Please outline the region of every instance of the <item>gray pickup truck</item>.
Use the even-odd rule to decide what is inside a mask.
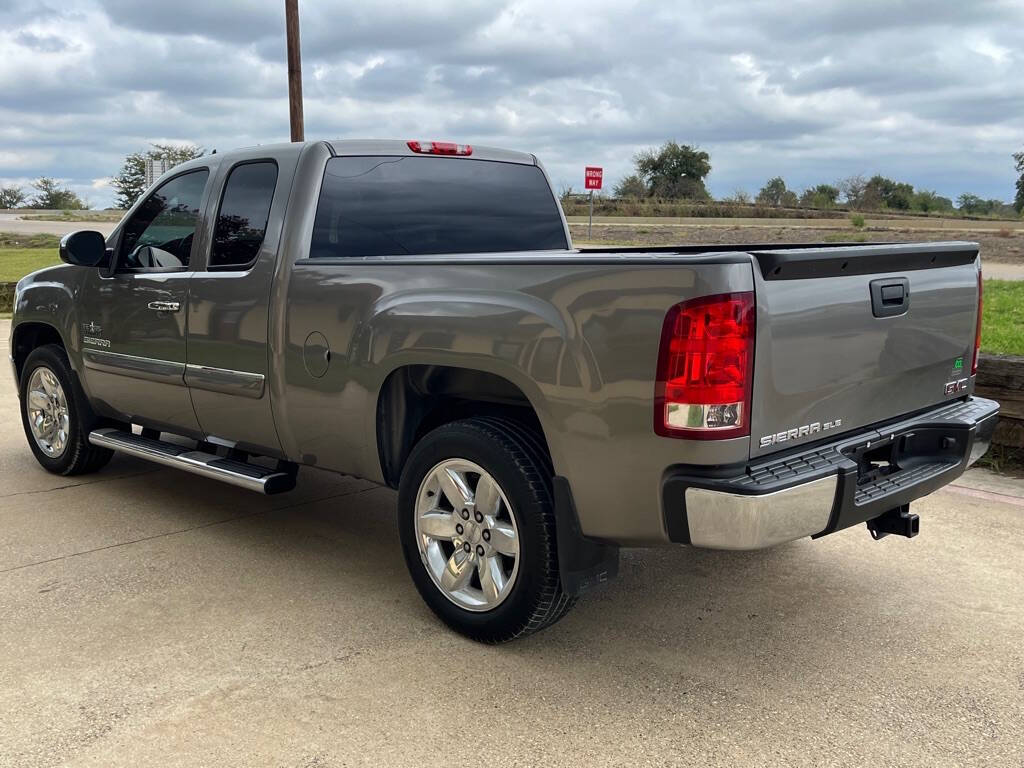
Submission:
[[[64,265],[35,272],[18,283],[10,345],[28,444],[43,468],[62,475],[96,471],[117,451],[266,494],[291,490],[301,466],[354,475],[398,489],[398,530],[411,577],[427,604],[453,629],[495,643],[544,628],[566,614],[580,593],[617,575],[619,546],[681,545],[750,550],[866,524],[874,538],[918,533],[908,503],[952,481],[985,451],[997,418],[998,404],[972,395],[980,329],[981,275],[977,245],[963,243],[573,249],[566,222],[541,164],[530,154],[430,141],[336,141],[261,147],[207,156],[172,169],[132,208],[108,238],[87,230],[66,236],[60,247]]]

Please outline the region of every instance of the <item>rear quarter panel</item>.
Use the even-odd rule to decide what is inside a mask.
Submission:
[[[275,398],[275,415],[287,453],[308,464],[382,480],[377,443],[377,401],[383,382],[398,366],[427,363],[468,368],[500,375],[517,386],[531,402],[541,422],[557,473],[569,478],[584,533],[625,543],[666,542],[660,502],[661,475],[671,464],[713,464],[744,460],[749,450],[748,438],[716,442],[667,439],[653,434],[653,382],[663,319],[669,306],[692,296],[753,289],[750,262],[701,264],[699,259],[648,259],[642,264],[615,257],[595,264],[586,256],[560,253],[448,258],[412,257],[327,263],[303,259],[290,270],[283,324],[281,397]],[[327,337],[332,355],[328,372],[320,378],[311,377],[302,360],[303,343],[315,331]]]

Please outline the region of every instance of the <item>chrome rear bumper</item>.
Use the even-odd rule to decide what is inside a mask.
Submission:
[[[709,548],[742,550],[763,548],[815,534],[827,527],[836,493],[837,477],[833,475],[788,489],[762,495],[743,495],[700,488],[688,488],[685,493],[690,542],[693,546]]]
[[[832,442],[737,468],[736,473],[723,477],[720,469],[714,477],[693,473],[694,467],[678,467],[667,473],[663,486],[663,509],[670,540],[706,548],[747,550],[763,548],[808,536],[820,536],[878,517],[886,512],[928,494],[954,480],[988,450],[1000,406],[994,401],[976,397],[943,406],[902,421],[864,430]],[[890,461],[891,469],[872,472],[879,459]]]

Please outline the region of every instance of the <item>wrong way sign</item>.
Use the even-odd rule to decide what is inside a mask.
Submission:
[[[585,169],[585,189],[591,190],[594,189],[601,189],[603,180],[603,167],[597,167],[587,166]]]

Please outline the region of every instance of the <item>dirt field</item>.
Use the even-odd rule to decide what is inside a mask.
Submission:
[[[1008,230],[1002,234],[997,230],[948,231],[919,229],[864,228],[865,230],[784,226],[722,226],[718,221],[715,226],[594,225],[592,240],[587,240],[587,225],[570,224],[575,244],[667,245],[685,243],[742,243],[859,242],[967,240],[980,243],[984,261],[1024,265],[1024,233]]]

